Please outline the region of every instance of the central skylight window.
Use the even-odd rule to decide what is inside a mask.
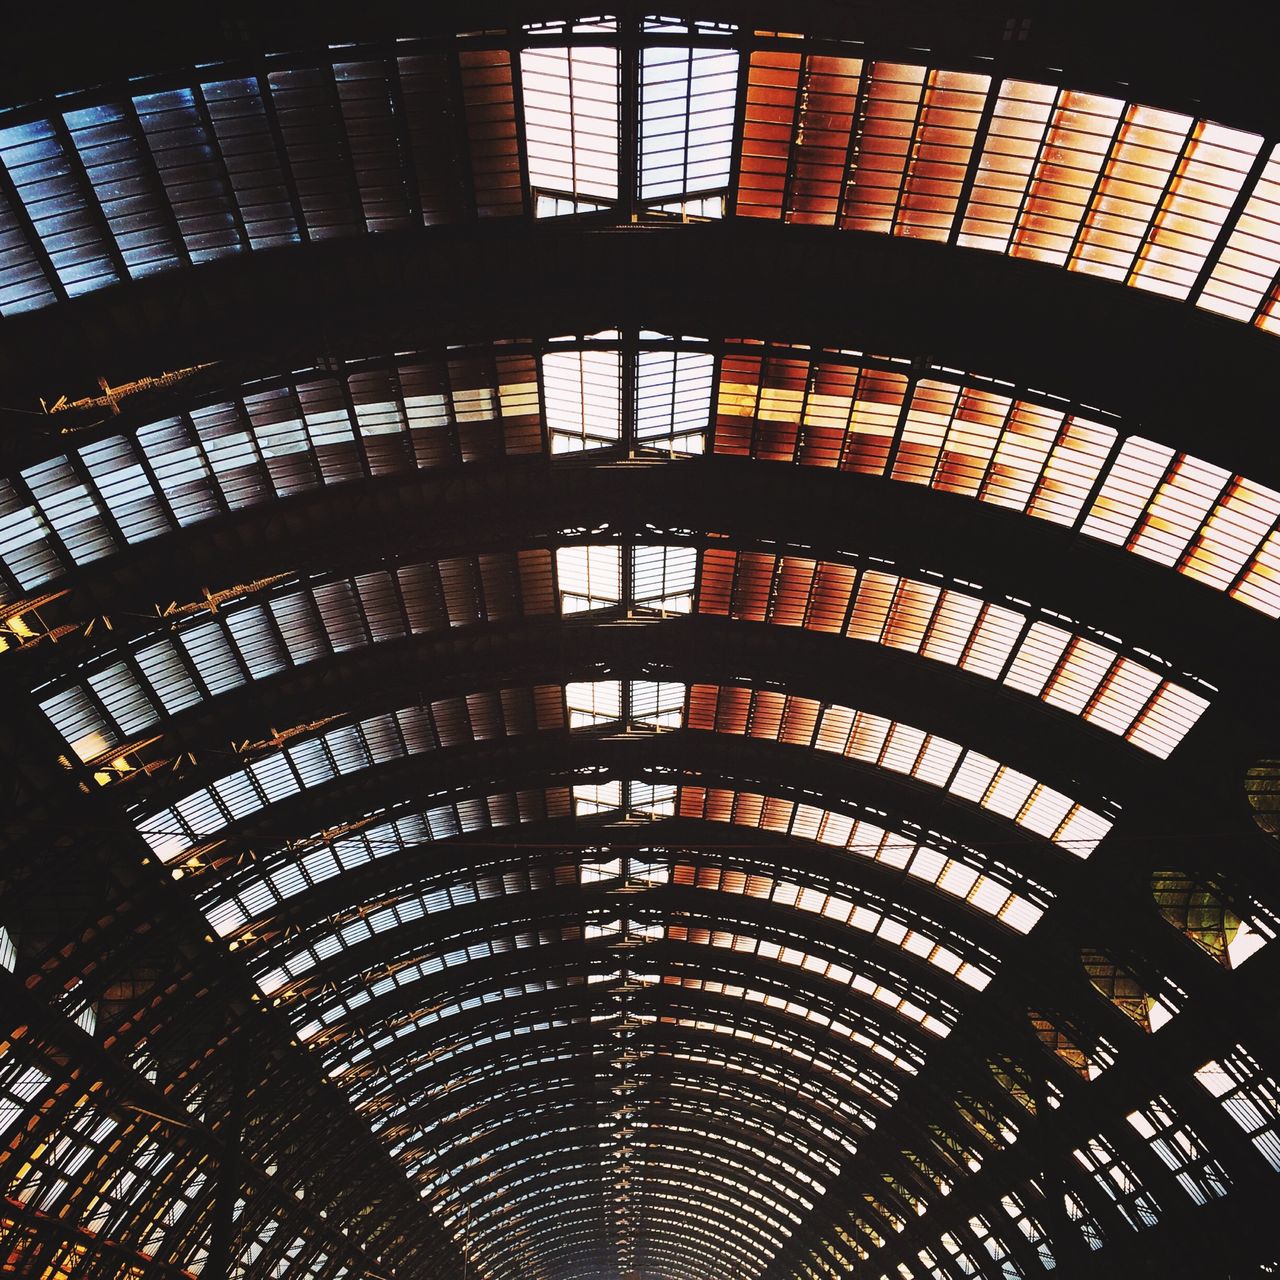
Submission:
[[[538,197],[538,216],[603,207],[599,202],[614,202],[618,196],[619,54],[616,48],[587,45],[564,48],[530,48],[521,53],[527,154],[531,187]],[[564,209],[554,197],[569,197],[570,209]]]
[[[730,180],[739,73],[739,51],[717,46],[652,45],[635,52],[619,50],[614,20],[593,20],[530,31],[566,41],[562,46],[529,46],[520,55],[525,143],[530,187],[537,217],[561,216],[605,209],[633,199],[656,210],[698,217],[722,217]],[[632,85],[624,99],[622,57],[639,61],[625,79]],[[634,153],[625,154],[619,140],[633,138]],[[612,43],[601,40],[605,32],[614,34]]]
[[[619,817],[632,816],[646,818],[672,817],[675,813],[677,786],[673,783],[651,783],[634,780],[614,780],[603,782],[584,782],[573,785],[574,814],[579,817],[608,815]]]
[[[559,547],[555,556],[562,614],[567,614],[599,609],[624,607],[649,613],[687,613],[691,611],[699,556],[695,547],[638,545],[625,548],[619,545],[578,546]]]
[[[682,724],[686,686],[681,682],[638,680],[607,680],[584,682],[572,682],[566,685],[566,703],[571,729],[611,725],[619,727],[678,728]]]
[[[728,187],[732,155],[732,139],[737,95],[738,53],[730,49],[648,47],[641,52],[639,189],[641,200],[682,198],[690,195],[719,193]]]
[[[714,359],[710,353],[668,350],[640,351],[636,366],[636,441],[638,445],[666,450],[676,454],[699,454],[703,452],[710,411],[714,373]]]
[[[616,446],[642,454],[690,455],[703,454],[710,417],[716,358],[708,352],[676,349],[667,335],[641,332],[641,342],[653,341],[656,347],[635,352],[599,345],[577,350],[554,350],[542,356],[542,378],[551,449],[555,455]],[[619,332],[607,331],[589,336],[588,342],[622,344]]]
[[[617,443],[622,440],[621,355],[618,351],[582,350],[548,353],[542,360],[547,416],[553,453],[576,452]]]

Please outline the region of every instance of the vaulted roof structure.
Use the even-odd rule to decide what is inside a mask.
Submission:
[[[1273,1275],[1280,1150],[1278,675],[1280,463],[1273,427],[1280,330],[1280,134],[1269,23],[1219,7],[1191,21],[1073,6],[739,0],[678,7],[371,3],[219,7],[192,25],[162,7],[14,18],[0,74],[0,1273],[54,1280],[830,1280]]]

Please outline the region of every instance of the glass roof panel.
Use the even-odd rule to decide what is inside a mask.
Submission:
[[[1264,168],[1225,244],[1198,300],[1201,307],[1246,323],[1253,322],[1274,333],[1280,326],[1275,315],[1276,293],[1273,284],[1280,269],[1280,145],[1272,149]]]
[[[1065,820],[1079,808],[1070,799],[1039,782],[954,743],[904,724],[837,704],[822,704],[812,699],[737,686],[691,685],[689,728],[739,734],[830,752],[939,787],[1025,826],[1034,810],[1038,817],[1037,833],[1053,838]],[[1061,821],[1044,830],[1044,812],[1057,811]],[[1085,858],[1093,849],[1075,843],[1068,851]],[[1105,827],[1110,824],[1099,815],[1093,815]]]
[[[125,268],[95,199],[88,177],[62,120],[57,118],[0,130],[0,160],[66,295],[75,296],[121,281]]]
[[[708,353],[670,350],[639,351],[636,363],[636,416],[635,431],[637,445],[674,454],[699,454],[703,452],[709,419],[713,379],[714,357]]]
[[[529,180],[534,188],[549,193],[611,201],[618,196],[619,56],[617,49],[594,44],[560,48],[533,47],[522,50],[520,61]]]
[[[728,187],[732,155],[739,58],[737,50],[661,46],[643,48],[640,53],[639,196],[647,201],[718,191]]]
[[[1139,733],[1147,711],[1167,695],[1176,696],[1181,713],[1169,726],[1180,740],[1208,704],[1208,699],[1106,646],[1055,625],[1033,620],[1024,612],[989,603],[958,590],[906,579],[881,571],[790,556],[708,548],[702,555],[698,611],[745,620],[799,626],[826,632],[842,630],[852,639],[898,647],[994,680],[1088,719],[1162,758],[1177,744],[1172,738]],[[1107,694],[1112,678],[1132,667],[1157,677],[1149,703],[1122,726],[1119,714],[1103,715],[1115,696]],[[1058,665],[1069,645],[1074,647],[1060,669]]]
[[[1081,530],[1167,565],[1266,613],[1280,612],[1268,585],[1280,496],[1264,486],[1141,437],[1119,438],[1115,428],[962,381],[946,370],[913,384],[900,373],[862,367],[840,353],[814,359],[808,351],[730,343],[718,373],[714,451],[878,474],[970,496]],[[398,365],[399,400],[387,400],[389,380],[351,373],[345,391],[329,371],[141,427],[135,441],[117,435],[85,446],[77,455],[51,458],[0,484],[5,520],[0,562],[21,588],[32,588],[82,564],[192,522],[303,490],[412,468],[492,456],[498,438],[507,454],[538,452],[542,447],[535,357],[490,347],[432,365],[407,356]],[[542,357],[553,453],[623,443],[620,352],[595,349],[554,351]],[[641,352],[635,367],[640,403],[636,443],[671,453],[696,448],[712,354],[666,348]],[[654,607],[678,612],[684,588]]]
[[[576,545],[557,548],[556,567],[562,612],[568,614],[596,608],[615,606],[622,602],[622,548],[617,545],[595,546]]]
[[[622,439],[621,401],[621,357],[617,351],[586,350],[555,352],[542,356],[542,370],[547,422],[551,433],[552,453],[576,452],[617,443]]]
[[[12,269],[0,278],[0,311],[9,314],[141,275],[255,248],[477,217],[564,214],[617,204],[623,56],[636,56],[637,195],[651,207],[694,217],[719,216],[736,175],[736,213],[938,240],[1054,263],[1182,299],[1268,330],[1278,329],[1274,223],[1275,154],[1262,161],[1260,136],[1169,111],[1074,89],[916,64],[777,48],[780,33],[758,32],[743,52],[723,45],[731,25],[657,17],[644,20],[637,53],[622,53],[612,18],[541,24],[515,34],[520,47],[484,47],[464,38],[456,48],[342,61],[299,59],[262,77],[206,70],[210,78],[114,101],[108,96],[67,114],[0,130],[0,161],[13,186],[0,194],[0,231]],[[740,57],[748,59],[742,136],[735,136]],[[675,33],[709,37],[705,44],[673,45]],[[448,118],[461,118],[460,132],[437,127]],[[585,41],[553,45],[576,32]]]

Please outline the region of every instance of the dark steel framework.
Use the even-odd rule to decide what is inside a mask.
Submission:
[[[1274,337],[1182,302],[955,244],[736,217],[751,50],[914,63],[991,77],[981,125],[989,128],[1001,79],[1025,77],[1219,121],[1265,138],[1206,255],[1197,290],[1225,249],[1280,128],[1264,81],[1111,14],[1108,41],[1047,15],[915,6],[708,4],[657,29],[643,6],[618,5],[616,32],[567,30],[579,16],[528,4],[245,11],[191,43],[159,14],[147,51],[115,29],[59,33],[60,58],[32,54],[51,34],[32,16],[0,121],[0,299],[26,300],[0,323],[0,754],[5,793],[0,909],[0,1272],[47,1277],[790,1277],[886,1278],[1271,1274],[1280,1263],[1269,1224],[1280,1161],[1280,1041],[1273,1011],[1280,898],[1265,767],[1246,794],[1246,773],[1275,755],[1276,672],[1266,553],[1279,507],[1215,591],[1186,571],[1244,486],[1280,489],[1273,439]],[[950,383],[1105,426],[1115,436],[1070,521],[1039,520],[942,483],[813,462],[815,421],[768,398],[822,392],[822,363],[901,378],[886,448],[903,457],[921,387]],[[604,211],[537,220],[518,76],[527,42],[619,47],[618,198]],[[639,48],[740,49],[726,218],[705,224],[639,198]],[[636,430],[640,359],[656,350],[709,362],[700,457],[653,447]],[[548,355],[604,354],[615,375],[616,434],[600,447],[561,454]],[[988,669],[934,653],[962,596],[980,618],[1017,615],[1021,647],[1052,627],[1068,637],[1035,688],[1010,680],[1020,646]],[[1168,446],[1130,536],[1111,546],[1086,524],[1131,439]],[[1138,530],[1181,515],[1151,506],[1199,458],[1222,469],[1171,564],[1144,553]],[[105,139],[101,175],[79,130],[113,129],[109,104],[189,93],[181,164],[148,133],[143,107]],[[845,708],[919,732],[909,757],[823,740],[819,727]],[[264,149],[239,169],[234,129],[217,134],[214,82],[254,84]],[[53,164],[58,223],[22,188],[15,134],[48,118]],[[1135,735],[1168,684],[1199,699],[1160,752]],[[368,112],[341,97],[334,46],[345,64],[394,68]],[[926,762],[935,742],[992,764],[977,795]],[[579,613],[565,603],[590,547],[618,582]],[[875,636],[855,623],[875,581],[900,584]],[[1040,797],[1082,807],[1091,835],[1032,817]],[[745,413],[734,367],[774,343]],[[1248,62],[1265,47],[1223,24],[1203,36]],[[1131,681],[1145,692],[1120,722],[1093,714]],[[1087,659],[1101,665],[1079,699],[1056,696]],[[676,691],[666,719],[641,709],[651,685]],[[618,706],[585,722],[583,685]],[[67,287],[86,261],[114,288]],[[641,565],[657,556],[664,586],[644,597]],[[986,891],[1034,905],[1031,928]],[[956,208],[978,180],[975,149]]]

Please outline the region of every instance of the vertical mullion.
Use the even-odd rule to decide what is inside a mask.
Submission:
[[[157,198],[157,204],[163,221],[174,241],[177,255],[188,266],[192,264],[192,259],[162,176],[134,103],[131,98],[125,100],[125,122],[138,148],[140,165],[144,168]]]
[[[243,249],[248,250],[252,249],[252,242],[230,171],[201,85],[197,82],[192,88],[193,102],[199,119],[209,141],[209,149],[226,189],[232,218]]]
[[[1240,478],[1232,472],[1220,487],[1206,513],[1199,521],[1195,530],[1172,566],[1177,572],[1182,573],[1204,534],[1208,525]],[[1185,456],[1179,453],[1174,456],[1179,459]]]
[[[923,374],[928,372],[930,367],[926,359],[918,357],[913,360],[901,406],[887,455],[884,470],[881,475],[887,478],[892,478],[907,423],[912,409],[915,396]]]
[[[754,51],[748,41],[739,36],[735,45],[739,52],[738,80],[734,122],[732,132],[733,146],[728,188],[725,201],[725,215],[736,214],[744,146],[745,121],[750,78],[751,56]]]
[[[996,457],[1010,430],[1012,421],[1021,401],[1016,394],[1009,394],[1009,404],[989,456],[983,469],[983,473],[974,493],[975,500],[984,502],[995,464]],[[966,393],[971,389],[967,386],[962,386],[962,393]]]
[[[468,127],[465,88],[460,52],[456,46],[448,52],[449,79],[452,96],[458,107],[455,124],[455,144],[461,167],[465,170],[466,177],[461,183],[465,213],[473,221],[478,219],[478,205],[475,174]],[[518,146],[524,132],[523,98],[516,92],[514,101]],[[528,188],[527,166],[522,169],[522,198],[528,208]]]
[[[1115,151],[1121,136],[1128,124],[1128,117],[1133,105],[1127,101],[1118,117],[1105,153],[1083,208],[1083,212],[1063,265],[1066,270],[1070,270],[1080,248],[1101,189],[1114,162]]]
[[[910,138],[905,157],[899,185],[895,200],[888,235],[895,236],[899,234],[899,224],[924,121],[937,72],[935,68],[927,66],[919,100],[912,125]]]
[[[620,553],[620,564],[619,562],[621,604],[627,617],[633,616],[635,610],[634,597],[634,554],[635,536],[634,530],[619,539]]]
[[[638,327],[628,327],[624,332],[619,352],[621,381],[620,394],[621,435],[624,455],[629,458],[635,457],[637,450],[636,437],[637,381],[639,374]]]
[[[362,436],[357,412],[350,386],[346,367],[334,373],[344,406],[349,416],[354,445],[363,476],[366,480],[372,476],[372,471]]]
[[[352,211],[356,220],[363,222],[365,231],[369,231],[369,220],[364,209],[364,201],[341,97],[334,68],[331,64],[318,68],[322,75],[325,93],[332,111],[338,154],[338,161],[340,165],[345,161],[348,194],[353,203]]]
[[[1179,148],[1177,158],[1164,182],[1158,199],[1155,203],[1139,242],[1131,264],[1126,270],[1123,282],[1126,286],[1135,285],[1135,279],[1145,251],[1155,245],[1151,238],[1165,205],[1175,185],[1179,182],[1181,166],[1188,161],[1190,147],[1194,140],[1197,122],[1193,120]]]
[[[264,69],[256,74],[254,78],[263,106],[266,124],[276,150],[281,172],[281,176],[300,237],[303,241],[310,242],[312,237],[299,192],[274,101],[268,72]]]
[[[385,61],[388,95],[391,106],[394,135],[401,168],[400,176],[412,225],[418,228],[424,224],[424,213],[407,112],[403,97],[403,87],[400,74],[399,61],[393,54],[386,54]]]
[[[85,211],[104,239],[104,251],[116,272],[119,282],[128,282],[133,278],[90,178],[86,167],[63,116],[59,113],[51,112],[49,119],[54,134],[66,157],[75,183],[86,196]]]
[[[1268,531],[1259,542],[1257,546],[1247,557],[1244,563],[1234,576],[1230,584],[1226,589],[1226,594],[1232,596],[1241,586],[1258,563],[1261,554],[1267,543],[1280,529],[1280,521],[1272,524]]]
[[[720,384],[723,371],[723,343],[717,343],[714,349],[711,382],[711,392],[708,408],[708,420],[706,425],[704,455],[714,454],[720,392]]]
[[[992,75],[986,99],[975,130],[972,154],[959,190],[952,226],[946,241],[948,247],[956,247],[965,217],[965,212],[979,173],[987,139],[1003,83],[1000,77]]]
[[[546,353],[541,344],[535,344],[532,349],[539,410],[539,429],[543,456],[550,458],[552,454],[551,431],[548,420],[546,393],[543,365],[543,357]]]
[[[1079,533],[1080,528],[1087,518],[1110,474],[1124,445],[1129,438],[1118,433],[1100,467],[1073,523],[1070,527],[1074,532]],[[1068,421],[1076,416],[1075,406],[1071,406],[1065,416],[1054,448],[1056,449],[1063,439],[1068,428]],[[1028,503],[1028,508],[1042,490],[1045,480],[1045,469],[1043,467],[1032,496]],[[1044,466],[1048,466],[1048,456]]]
[[[1045,152],[1048,140],[1054,126],[1055,117],[1061,108],[1062,89],[1058,88],[1055,92],[1054,100],[1048,112],[1037,143],[1034,157],[1021,194],[1018,199],[1003,251],[1004,256],[1013,256],[1023,228],[1023,221],[1037,176],[1045,161]],[[963,224],[963,212],[958,220]]]
[[[810,53],[801,52],[795,103],[793,110],[790,136],[779,220],[784,223],[790,220],[788,216],[793,193],[799,156],[798,141],[802,106],[805,100],[806,84],[810,74]],[[847,148],[846,150],[846,173],[847,171]]]
[[[522,43],[514,33],[507,46],[511,75],[513,111],[517,157],[521,178],[520,186],[521,190],[522,212],[525,217],[535,216],[536,210],[529,165],[522,71]],[[465,117],[465,97],[460,97],[462,104],[462,113]],[[472,200],[474,208],[475,201],[473,189]],[[468,145],[468,157],[470,160],[470,150]],[[474,189],[474,170],[472,180]]]
[[[1141,510],[1131,525],[1121,546],[1126,551],[1132,552],[1145,520],[1149,514],[1153,504],[1163,488],[1169,483],[1185,455],[1176,450],[1162,471],[1159,481],[1153,487],[1149,498],[1145,501]]]
[[[640,108],[641,78],[639,65],[642,55],[643,42],[640,37],[640,20],[637,15],[618,17],[619,102],[618,193],[619,206],[628,222],[635,222],[641,209],[639,184]]]
[[[1187,302],[1195,304],[1202,294],[1228,243],[1265,173],[1271,159],[1271,151],[1264,140],[1235,198],[1187,296]],[[1264,294],[1263,303],[1270,294],[1268,289]]]

